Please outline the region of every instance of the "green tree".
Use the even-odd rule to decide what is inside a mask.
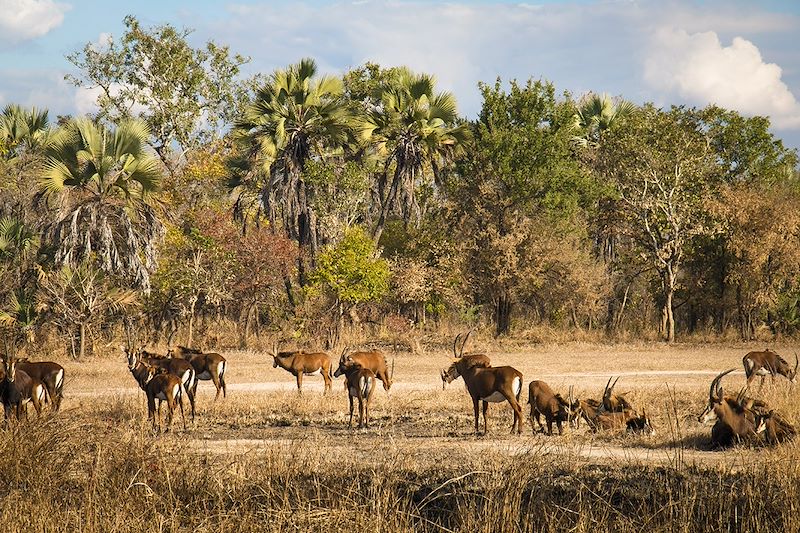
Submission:
[[[368,109],[362,127],[362,136],[373,144],[384,162],[382,170],[378,172],[374,194],[379,216],[373,230],[373,237],[378,243],[390,212],[398,212],[405,222],[413,219],[420,220],[420,209],[417,198],[417,192],[428,169],[435,180],[439,179],[441,168],[451,161],[468,136],[468,126],[459,120],[454,96],[448,92],[435,92],[435,78],[426,74],[415,74],[404,67],[393,71],[381,85],[379,105]]]
[[[96,260],[102,269],[119,277],[131,285],[148,293],[150,286],[150,274],[156,267],[157,247],[163,236],[163,225],[148,202],[150,194],[157,190],[160,174],[159,162],[146,150],[147,126],[139,120],[124,121],[114,130],[104,128],[87,119],[76,119],[69,122],[58,131],[48,154],[46,169],[39,185],[45,197],[55,205],[56,213],[46,232],[47,241],[55,248],[54,259],[57,265],[77,265],[87,260]]]
[[[240,69],[250,59],[237,54],[231,54],[228,48],[209,41],[201,48],[191,48],[188,39],[193,30],[176,28],[168,24],[145,29],[133,15],[124,18],[126,30],[118,41],[110,37],[106,43],[88,43],[82,50],[71,53],[66,57],[79,71],[79,75],[69,75],[65,78],[78,87],[98,90],[99,119],[113,124],[131,118],[141,118],[149,127],[151,144],[170,173],[175,174],[185,162],[188,152],[219,136],[238,113],[247,94],[247,84],[238,80]]]
[[[276,70],[258,90],[253,101],[246,107],[242,117],[236,124],[235,135],[243,145],[241,158],[232,162],[234,177],[231,183],[238,194],[236,210],[240,216],[246,212],[252,191],[257,191],[257,201],[274,227],[280,215],[286,235],[298,242],[302,250],[310,254],[312,262],[317,255],[319,228],[312,198],[314,193],[306,176],[306,166],[310,159],[339,154],[354,143],[353,121],[350,109],[342,98],[343,88],[341,79],[333,76],[317,76],[317,66],[313,60],[307,58],[284,69]],[[305,275],[301,258],[298,273],[303,284]]]
[[[596,147],[599,143],[604,132],[612,128],[635,110],[637,106],[623,99],[613,99],[605,93],[601,95],[594,93],[589,93],[582,98],[578,105],[577,111],[573,116],[573,127],[577,134],[572,139],[581,147]]]
[[[560,283],[567,278],[550,277],[550,273],[564,270],[564,255],[558,253],[561,242],[582,248],[586,238],[585,213],[595,203],[598,192],[595,183],[571,156],[572,116],[575,110],[569,99],[559,100],[551,83],[530,80],[524,86],[512,81],[507,92],[499,80],[493,85],[480,85],[484,100],[478,121],[474,125],[473,140],[454,174],[448,181],[448,195],[453,203],[452,212],[457,228],[452,232],[460,236],[467,256],[465,276],[473,293],[491,305],[497,335],[509,333],[514,306],[528,302],[545,314],[553,314],[556,310],[547,311],[543,298],[548,283]],[[564,291],[576,295],[582,291]],[[565,302],[569,307],[580,303]],[[583,265],[592,263],[587,257]]]
[[[710,151],[705,137],[690,114],[678,107],[665,112],[648,104],[628,117],[624,127],[610,131],[599,146],[595,167],[601,175],[616,186],[618,200],[615,204],[619,212],[623,231],[640,253],[646,257],[658,275],[659,289],[658,299],[662,310],[660,331],[666,341],[673,342],[675,337],[674,295],[680,284],[680,273],[693,238],[706,230],[707,218],[702,205],[711,186],[715,170],[714,154]]]

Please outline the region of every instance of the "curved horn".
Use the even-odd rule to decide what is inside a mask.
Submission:
[[[454,358],[458,358],[459,356],[457,350],[457,348],[458,342],[461,336],[460,332],[455,338],[454,340],[453,347],[453,354]]]
[[[795,353],[796,365],[795,365],[793,373],[793,376],[796,376],[797,370],[800,363],[800,360],[798,360],[798,355],[796,351]]]
[[[736,369],[732,368],[723,372],[716,376],[712,382],[710,388],[709,397],[712,401],[714,398],[715,390],[716,388],[717,397],[721,400],[723,396],[723,390],[720,384],[721,379],[726,375],[734,371]]]
[[[465,336],[460,348],[459,357],[462,357],[465,346],[473,330],[474,329],[470,329]]]

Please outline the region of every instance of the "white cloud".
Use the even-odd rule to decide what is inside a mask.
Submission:
[[[782,79],[782,70],[777,64],[765,62],[757,46],[744,38],[735,37],[729,46],[724,46],[715,32],[690,33],[670,28],[656,32],[650,54],[645,63],[644,79],[651,87],[668,95],[674,95],[698,105],[713,104],[736,110],[748,115],[769,115],[776,127],[788,129],[800,128],[800,104]]]
[[[71,8],[68,4],[58,3],[51,0],[0,0],[0,42],[13,44],[42,36],[62,24],[65,12]]]

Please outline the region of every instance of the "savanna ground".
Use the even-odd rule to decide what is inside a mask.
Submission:
[[[340,378],[325,396],[321,376],[306,376],[303,396],[297,394],[293,375],[273,365],[267,352],[226,351],[228,398],[213,403],[214,387],[205,381],[199,387],[197,420],[184,432],[178,415],[169,434],[154,436],[146,419],[145,399],[129,374],[122,355],[67,364],[66,396],[61,413],[3,431],[0,465],[1,519],[9,531],[50,530],[115,531],[328,531],[366,529],[377,531],[637,531],[800,530],[796,509],[800,502],[800,451],[795,441],[774,448],[740,447],[724,451],[708,450],[710,429],[697,422],[714,375],[727,368],[741,368],[741,355],[764,345],[602,345],[580,344],[521,346],[508,343],[489,350],[494,365],[513,365],[526,376],[522,400],[526,418],[522,437],[508,435],[513,415],[507,404],[490,404],[489,435],[474,436],[471,402],[460,379],[443,391],[438,370],[449,363],[449,349],[443,345],[420,354],[386,351],[395,364],[392,392],[377,389],[372,404],[372,428],[349,430],[347,397]],[[528,381],[540,378],[564,394],[571,384],[579,397],[599,397],[609,376],[621,376],[615,392],[625,392],[636,408],[645,407],[659,432],[653,437],[589,432],[585,425],[562,436],[532,435],[526,403]],[[781,378],[773,385],[768,379],[760,395],[795,424],[800,423],[799,389]],[[745,382],[741,370],[724,379],[725,390],[736,392]],[[793,360],[793,346],[778,346],[778,350]]]

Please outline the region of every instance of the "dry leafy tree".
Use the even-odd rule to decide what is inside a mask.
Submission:
[[[76,119],[68,122],[57,132],[48,153],[46,169],[40,181],[41,192],[54,209],[53,219],[46,229],[46,239],[54,245],[54,260],[57,266],[65,265],[74,267],[86,261],[96,261],[99,267],[145,293],[150,291],[150,275],[157,266],[157,250],[164,233],[163,225],[149,202],[149,195],[158,188],[161,166],[146,148],[148,129],[144,123],[135,120],[122,122],[113,130],[102,127],[87,119]]]
[[[628,116],[623,126],[609,131],[599,146],[594,168],[615,186],[618,200],[615,204],[620,214],[621,231],[647,259],[657,272],[660,288],[658,297],[662,309],[660,330],[665,340],[672,342],[675,338],[674,295],[680,284],[680,274],[691,239],[705,230],[707,218],[702,206],[716,168],[714,155],[703,133],[685,110],[678,108],[666,111],[647,105]]]

